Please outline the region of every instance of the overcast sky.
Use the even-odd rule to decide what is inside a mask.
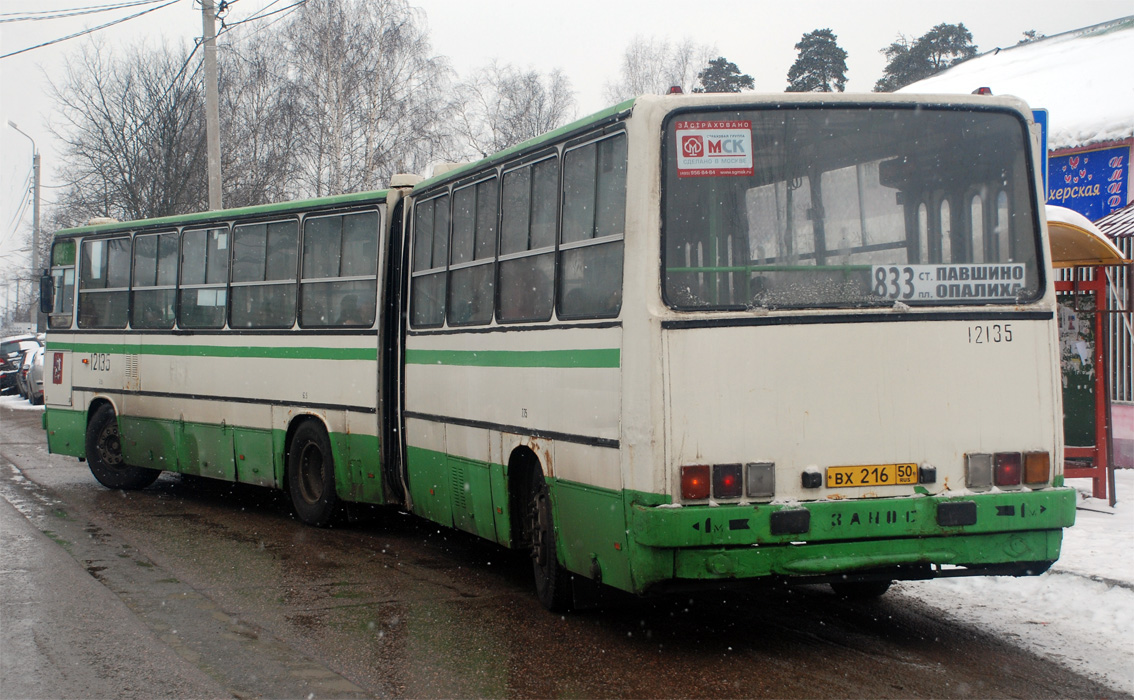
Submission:
[[[916,38],[938,23],[965,23],[981,52],[1015,44],[1027,29],[1050,35],[1134,14],[1134,0],[804,0],[695,2],[670,0],[574,0],[568,3],[533,0],[410,0],[425,16],[435,54],[448,57],[453,68],[463,76],[493,60],[546,72],[559,67],[573,82],[580,117],[603,108],[603,85],[617,78],[619,61],[626,46],[637,36],[708,44],[754,78],[757,91],[782,92],[802,33],[829,27],[848,54],[848,92],[869,92],[886,64],[880,50],[901,35]],[[58,157],[47,127],[52,108],[45,84],[58,76],[62,59],[90,40],[86,36],[0,60],[0,287],[4,284],[22,234],[12,235],[11,221],[31,164],[31,143],[7,125],[13,121],[34,140],[42,154],[43,202],[52,201]],[[175,4],[96,33],[112,47],[127,47],[140,41],[180,43],[189,47],[201,33],[200,8],[193,0],[178,0]],[[139,8],[66,19],[0,24],[0,54],[6,54],[138,12]],[[0,16],[32,8],[38,11],[109,4],[115,0],[0,0]],[[245,18],[272,4],[271,0],[234,0],[228,18],[230,22]],[[252,32],[273,18],[235,28],[232,34]],[[20,231],[30,231],[30,207]],[[291,5],[295,0],[277,0],[273,9]],[[1128,68],[1134,56],[1114,57]]]

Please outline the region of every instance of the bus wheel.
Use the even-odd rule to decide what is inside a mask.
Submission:
[[[571,602],[570,575],[558,562],[551,502],[548,488],[542,474],[537,470],[529,486],[530,494],[526,517],[537,595],[542,605],[551,612],[558,612],[568,610]]]
[[[160,470],[130,466],[124,463],[121,451],[121,443],[115,411],[109,404],[103,404],[97,409],[88,425],[85,441],[85,452],[89,467],[96,480],[107,488],[129,490],[142,489],[152,484],[160,474]]]
[[[289,452],[288,469],[288,486],[292,504],[300,520],[310,525],[323,527],[331,524],[337,510],[338,500],[334,483],[334,462],[329,439],[319,422],[308,420],[299,425],[293,436]]]
[[[839,582],[832,582],[830,585],[835,594],[847,600],[867,600],[877,598],[887,592],[891,585],[891,581],[843,581]]]

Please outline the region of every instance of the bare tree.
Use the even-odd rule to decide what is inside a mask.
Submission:
[[[443,60],[432,56],[421,16],[403,0],[308,0],[290,23],[251,42],[221,46],[222,160],[226,203],[239,206],[383,187],[395,172],[419,172],[453,148],[452,100],[443,98],[451,74]],[[70,182],[61,192],[53,220],[70,225],[95,216],[136,219],[203,210],[207,204],[206,162],[203,93],[198,75],[200,59],[184,50],[136,48],[124,55],[113,55],[106,47],[93,42],[69,60],[62,78],[52,87],[59,117],[52,132],[64,143],[60,179]]]
[[[373,189],[385,184],[394,172],[422,170],[444,144],[448,104],[441,96],[450,72],[442,59],[431,56],[429,42],[418,13],[403,0],[310,0],[287,28],[289,72],[297,84],[297,100],[302,137],[297,145],[299,185],[305,194],[318,195]]]
[[[279,60],[286,47],[275,34],[237,45],[222,45],[220,67],[220,102],[223,188],[225,205],[235,207],[270,203],[294,198],[300,193],[296,183],[297,161],[294,155],[303,133],[299,123],[297,85],[288,77],[286,63]]]
[[[475,73],[473,77],[458,88],[460,107],[455,128],[462,147],[478,157],[484,157],[564,125],[575,115],[575,101],[570,82],[561,71],[555,70],[545,76],[534,70],[523,70],[494,62]]]
[[[617,102],[644,94],[664,94],[672,86],[679,86],[686,92],[691,92],[696,84],[698,72],[717,55],[715,47],[698,44],[687,38],[679,42],[670,44],[669,40],[637,36],[627,47],[623,55],[620,75],[616,82],[608,82],[605,86],[604,95],[610,102]]]
[[[123,57],[113,57],[100,43],[91,43],[66,61],[61,81],[49,83],[60,121],[51,126],[53,135],[63,143],[59,178],[70,183],[61,193],[60,204],[71,221],[78,222],[93,216],[110,216],[121,219],[139,219],[201,210],[207,202],[202,91],[185,50],[133,48]]]

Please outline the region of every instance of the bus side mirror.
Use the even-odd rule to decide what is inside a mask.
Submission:
[[[53,311],[54,305],[54,284],[53,279],[49,272],[45,272],[40,279],[40,312],[44,314],[49,314]]]

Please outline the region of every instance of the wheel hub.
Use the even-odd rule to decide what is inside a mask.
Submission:
[[[323,479],[323,463],[321,451],[311,443],[304,446],[301,456],[300,465],[300,488],[302,497],[309,503],[317,503],[322,496],[324,488]]]
[[[550,519],[549,506],[549,500],[545,491],[535,495],[532,500],[530,518],[532,525],[530,534],[531,555],[536,564],[541,567],[547,566],[547,543],[550,535],[549,530]]]
[[[114,468],[121,467],[123,459],[121,452],[121,445],[119,436],[116,425],[112,423],[104,428],[99,437],[98,444],[98,449],[99,457],[106,466]]]

